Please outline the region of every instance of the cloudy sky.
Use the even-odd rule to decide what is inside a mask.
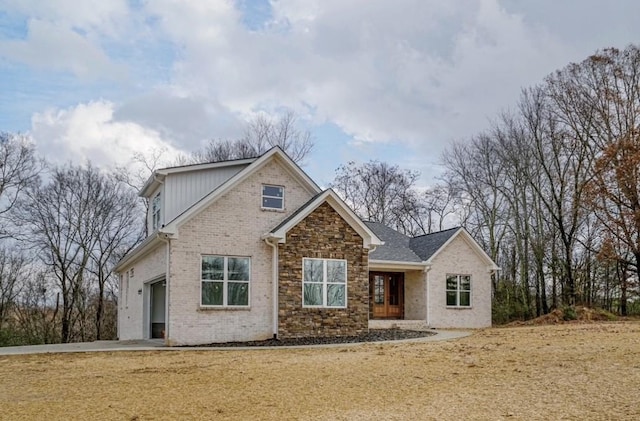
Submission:
[[[246,121],[261,112],[272,116],[290,108],[300,116],[300,124],[314,135],[316,146],[304,169],[323,186],[332,180],[336,166],[349,161],[383,160],[423,173],[422,183],[429,183],[442,171],[438,164],[441,151],[454,140],[465,139],[486,127],[488,119],[515,104],[521,88],[541,82],[544,76],[568,63],[580,61],[602,47],[623,47],[640,40],[640,3],[636,0],[395,0],[182,0],[0,0],[0,131],[28,133],[35,141],[40,152],[53,161],[90,160],[100,165],[127,164],[133,152],[164,146],[173,153],[198,149],[206,139],[238,137]]]

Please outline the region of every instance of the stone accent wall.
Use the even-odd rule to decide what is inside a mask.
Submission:
[[[302,221],[287,233],[286,244],[279,244],[279,316],[278,337],[283,338],[299,337],[346,336],[361,333],[368,329],[368,310],[369,306],[368,281],[368,250],[363,248],[363,239],[340,216],[328,203],[323,203]],[[303,257],[316,258],[347,259],[347,308],[342,309],[326,308],[303,308],[302,295],[302,261]]]

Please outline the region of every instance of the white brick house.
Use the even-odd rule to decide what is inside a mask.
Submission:
[[[169,168],[155,171],[139,194],[150,200],[148,220],[150,236],[120,261],[116,269],[121,278],[118,318],[119,340],[163,337],[168,345],[198,344],[258,340],[274,337],[347,335],[365,331],[371,318],[389,318],[423,320],[433,327],[482,327],[491,325],[491,290],[490,275],[497,267],[465,230],[461,228],[412,239],[379,224],[361,221],[332,190],[322,191],[280,148],[274,148],[258,158]]]

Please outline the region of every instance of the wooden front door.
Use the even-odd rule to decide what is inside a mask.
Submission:
[[[404,273],[396,273],[372,272],[370,275],[370,299],[373,303],[372,308],[372,315],[373,319],[380,318],[404,319]]]

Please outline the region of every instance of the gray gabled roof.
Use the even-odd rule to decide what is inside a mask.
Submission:
[[[317,194],[269,232],[262,236],[266,239],[277,239],[279,243],[285,243],[287,232],[305,218],[322,204],[326,203],[334,209],[346,223],[350,225],[361,237],[365,248],[376,247],[384,244],[377,236],[344,202],[332,189],[327,189]]]
[[[323,190],[315,195],[304,204],[295,211],[270,231],[271,234],[276,232],[285,226],[291,221],[296,218],[301,213],[305,211],[319,196],[323,194],[327,190]]]
[[[462,228],[458,227],[416,237],[409,237],[381,223],[368,221],[364,223],[384,242],[384,245],[378,246],[369,256],[371,260],[414,263],[425,262],[444,246],[451,237]]]
[[[410,242],[411,238],[381,223],[368,221],[365,221],[365,223],[373,233],[385,243],[377,247],[373,252],[368,255],[371,260],[395,261],[400,262],[414,262],[418,263],[422,261],[418,255],[410,249]]]
[[[457,231],[461,229],[459,226],[454,228],[412,238],[410,239],[410,248],[424,261],[429,260]]]

